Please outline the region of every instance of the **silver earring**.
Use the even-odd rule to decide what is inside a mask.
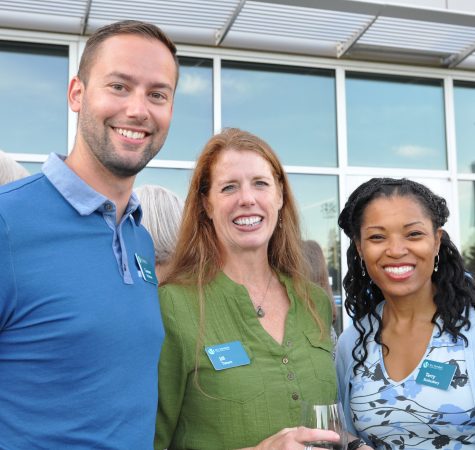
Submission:
[[[439,266],[439,255],[437,254],[435,258],[434,268],[434,272],[438,272]]]
[[[362,257],[360,257],[360,266],[363,278],[364,277],[366,276],[366,275],[364,263],[364,261]]]

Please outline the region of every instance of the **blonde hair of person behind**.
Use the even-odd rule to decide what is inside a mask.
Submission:
[[[248,132],[235,128],[228,128],[214,136],[208,141],[198,159],[194,170],[185,204],[182,223],[179,233],[177,245],[168,275],[162,284],[175,284],[193,286],[197,287],[199,302],[201,339],[204,325],[204,297],[203,292],[205,285],[211,281],[222,268],[223,264],[214,227],[205,210],[203,200],[209,193],[213,168],[220,154],[228,149],[239,151],[251,151],[258,154],[270,164],[274,177],[281,187],[283,196],[283,205],[279,215],[279,221],[269,242],[268,257],[270,266],[277,271],[286,274],[293,280],[297,295],[302,299],[323,332],[324,325],[317,313],[310,296],[308,280],[307,265],[303,256],[301,246],[300,225],[295,201],[287,177],[279,160],[268,144],[258,137]]]
[[[4,152],[0,150],[0,185],[3,185],[25,177],[30,175],[28,171],[11,157],[9,154]]]
[[[142,223],[149,232],[152,238],[154,246],[156,263],[161,264],[167,263],[175,250],[178,232],[182,217],[183,205],[183,201],[175,194],[171,191],[161,186],[155,185],[145,185],[134,189],[140,201],[143,213]]]

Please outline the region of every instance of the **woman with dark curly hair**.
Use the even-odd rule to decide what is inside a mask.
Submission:
[[[360,186],[352,193],[339,217],[339,225],[350,239],[347,255],[348,271],[344,279],[346,294],[345,308],[354,322],[340,337],[337,350],[337,366],[340,394],[344,407],[349,430],[377,449],[452,449],[475,448],[475,285],[472,277],[465,270],[460,253],[442,228],[449,214],[446,202],[423,185],[406,179],[374,178]]]

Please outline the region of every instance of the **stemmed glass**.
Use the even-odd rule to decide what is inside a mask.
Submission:
[[[314,428],[334,431],[340,435],[340,442],[319,441],[305,442],[306,446],[338,450],[347,450],[347,434],[345,420],[343,413],[342,408],[340,403],[328,404],[316,404],[303,401],[301,409],[301,424],[308,428]]]

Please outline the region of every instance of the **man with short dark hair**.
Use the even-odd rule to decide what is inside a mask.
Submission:
[[[78,75],[71,80],[68,92],[69,105],[78,115],[78,129],[74,147],[66,159],[52,153],[43,167],[43,172],[0,188],[0,449],[145,449],[153,447],[157,398],[157,369],[163,334],[154,268],[154,250],[150,237],[140,223],[142,214],[137,198],[132,192],[135,176],[160,150],[168,133],[178,72],[175,46],[160,29],[144,22],[126,21],[107,26],[97,31],[88,41],[81,61]]]

